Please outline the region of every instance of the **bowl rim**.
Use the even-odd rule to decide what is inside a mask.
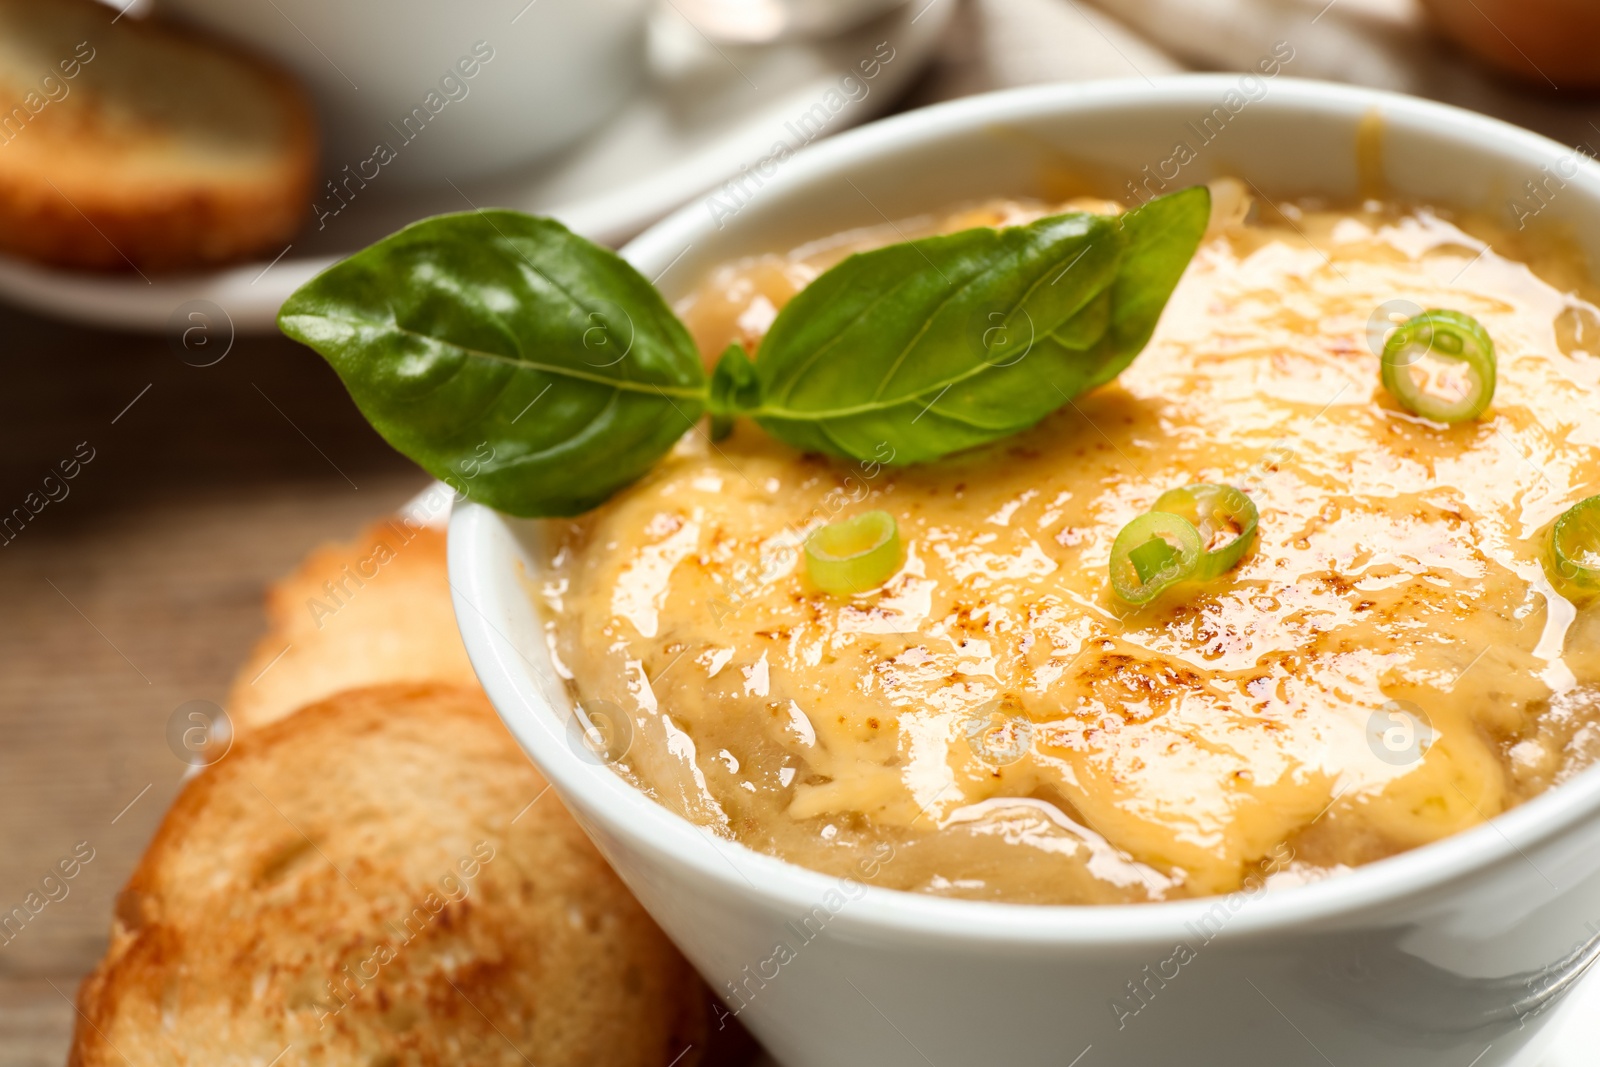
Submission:
[[[1218,936],[1243,939],[1310,925],[1331,925],[1415,899],[1496,865],[1532,862],[1526,851],[1600,814],[1599,765],[1474,828],[1327,879],[1269,890],[1140,904],[1040,905],[947,898],[855,882],[862,889],[830,918],[830,928],[860,936],[983,943],[990,948],[1026,953],[1070,945],[1172,944],[1186,939],[1221,904],[1230,914]],[[518,652],[496,626],[510,596],[525,597],[516,562],[502,551],[526,524],[475,503],[458,503],[450,521],[448,556],[457,617],[472,663],[502,717],[564,800],[632,848],[670,866],[684,867],[733,896],[755,895],[775,909],[804,915],[851,882],[717,837],[657,803],[605,766],[580,759],[553,724],[552,710],[528,680]],[[1218,91],[1236,86],[1239,74],[1209,74],[1048,85],[977,95],[880,120],[803,149],[762,189],[765,197],[837,174],[851,165],[1002,121],[1109,108],[1208,103]],[[1497,119],[1391,92],[1282,77],[1253,105],[1347,118],[1381,106],[1387,126],[1423,126],[1479,149],[1492,145],[1525,158],[1533,168],[1575,156],[1574,149]],[[697,199],[624,246],[621,255],[658,281],[696,241],[716,231]],[[1600,214],[1600,166],[1580,155],[1574,184],[1586,188]]]

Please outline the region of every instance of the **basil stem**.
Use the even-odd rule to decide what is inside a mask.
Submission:
[[[759,381],[754,367],[740,344],[732,343],[724,350],[710,381],[708,405],[712,415],[712,438],[720,441],[731,432],[735,413],[755,407],[760,404]]]

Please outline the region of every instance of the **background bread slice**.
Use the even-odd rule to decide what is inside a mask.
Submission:
[[[254,1063],[264,1067],[497,1064],[546,1067],[686,1067],[699,1061],[706,1025],[704,986],[589,844],[478,693],[443,685],[383,686],[345,693],[240,739],[229,756],[188,782],[119,900],[112,948],[79,993],[81,1014],[70,1063],[79,1067]]]
[[[304,704],[352,687],[396,681],[440,681],[474,687],[478,685],[457,631],[447,575],[444,531],[408,525],[396,519],[374,523],[349,542],[326,545],[312,552],[294,572],[268,589],[266,606],[269,629],[235,679],[226,709],[241,731],[278,719]]]
[[[61,266],[153,271],[207,266],[256,255],[276,255],[308,216],[316,162],[316,123],[307,97],[285,73],[196,34],[152,20],[142,21],[90,0],[0,0],[0,249]]]

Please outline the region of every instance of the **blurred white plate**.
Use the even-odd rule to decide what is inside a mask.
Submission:
[[[917,0],[852,31],[823,41],[791,40],[752,48],[710,42],[665,1],[651,23],[650,76],[642,92],[602,129],[552,162],[488,179],[430,188],[384,187],[381,174],[336,214],[304,229],[277,259],[183,277],[58,271],[0,255],[0,300],[87,324],[145,330],[184,329],[222,311],[238,333],[271,331],[278,307],[291,292],[325,266],[414,220],[436,213],[494,206],[554,216],[584,236],[616,244],[692,197],[708,194],[773,154],[780,143],[790,149],[865,120],[890,106],[927,60],[956,7],[958,0]]]

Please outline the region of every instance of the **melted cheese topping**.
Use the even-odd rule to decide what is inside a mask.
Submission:
[[[1600,623],[1551,591],[1538,560],[1552,520],[1600,488],[1600,360],[1590,353],[1600,321],[1569,258],[1492,233],[1493,247],[1432,212],[1371,205],[1349,214],[1284,207],[1269,221],[1245,221],[1249,201],[1225,185],[1209,236],[1170,303],[1153,342],[1118,382],[1079,398],[1030,432],[939,463],[908,469],[798,455],[747,425],[715,446],[696,432],[645,480],[576,523],[559,524],[543,588],[553,647],[588,707],[615,705],[634,725],[620,770],[661,802],[713,831],[813,868],[903,889],[1034,903],[1132,901],[1231,891],[1256,878],[1308,879],[1437,839],[1485,820],[1600,756]],[[1260,541],[1239,568],[1217,581],[1135,611],[1111,594],[1106,567],[1113,536],[1166,489],[1198,481],[1231,483],[1248,491],[1260,510]],[[1368,320],[1389,300],[1464,310],[1485,325],[1499,349],[1499,391],[1482,421],[1441,429],[1402,411],[1381,388]],[[723,268],[681,309],[705,352],[759,337],[788,296],[845,252],[910,233],[1028,219],[1043,207],[1008,203],[843,238]],[[844,601],[808,588],[798,544],[816,526],[876,507],[895,515],[908,552],[904,569],[880,592]]]

